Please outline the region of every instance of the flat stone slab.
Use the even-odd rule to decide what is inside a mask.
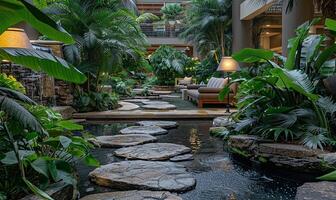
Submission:
[[[262,154],[268,154],[275,155],[286,156],[294,158],[299,158],[314,157],[320,154],[326,153],[320,150],[315,150],[307,148],[302,145],[287,144],[275,143],[267,143],[263,144],[259,144],[259,153]]]
[[[241,150],[248,150],[248,151],[256,147],[256,146],[260,141],[264,141],[260,137],[252,135],[231,135],[233,136],[229,136],[228,143],[229,147],[237,148]]]
[[[176,95],[160,95],[160,98],[180,98],[180,96]]]
[[[151,101],[148,99],[127,99],[122,101],[125,101],[123,102],[137,103],[142,103],[147,101]]]
[[[186,155],[181,155],[170,158],[170,161],[174,162],[178,162],[187,161],[194,160],[193,155],[191,154],[184,154]]]
[[[117,103],[122,107],[120,107],[116,110],[121,111],[128,111],[135,110],[139,108],[139,106],[133,103],[121,101]]]
[[[94,144],[97,144],[102,147],[113,148],[125,147],[138,145],[148,143],[157,141],[157,138],[153,136],[146,134],[129,134],[127,135],[122,135],[104,136],[100,136],[96,137],[93,141]]]
[[[196,184],[196,180],[191,174],[187,172],[185,167],[171,162],[163,162],[141,161],[123,161],[101,166],[90,173],[89,174],[90,180],[101,186],[109,187],[115,189],[129,190],[136,189],[148,190],[163,191],[170,191],[181,192],[190,190],[194,188]]]
[[[147,105],[143,105],[142,108],[153,110],[172,110],[176,109],[176,106],[171,104],[151,104]]]
[[[160,127],[156,126],[131,126],[126,128],[125,128],[121,130],[120,131],[121,134],[143,134],[156,135],[160,135],[167,134],[168,132],[168,131]]]
[[[178,123],[173,121],[140,121],[135,123],[138,125],[143,126],[157,126],[165,129],[176,128],[178,125]]]
[[[112,192],[95,194],[86,196],[80,199],[81,200],[151,200],[149,199],[156,200],[154,199],[161,200],[181,200],[183,199],[169,192],[165,191],[156,191],[136,190],[132,190],[130,191],[126,191]]]
[[[161,91],[153,90],[152,93],[158,95],[168,95],[174,93],[171,91]]]
[[[306,183],[301,186],[297,189],[296,200],[335,200],[336,198],[336,182],[331,182],[324,181],[320,182],[316,182]]]
[[[146,105],[159,104],[169,104],[169,102],[163,101],[146,101],[142,103]]]
[[[223,116],[219,117],[216,117],[213,121],[213,126],[216,127],[226,127],[234,124],[234,120],[233,122],[231,119],[230,120],[228,116]]]
[[[71,119],[73,114],[77,111],[76,110],[70,106],[55,106],[57,107],[52,107],[52,110],[57,112],[61,114],[64,119]]]
[[[116,150],[114,153],[116,156],[126,158],[132,160],[138,159],[143,160],[157,160],[155,161],[162,160],[168,160],[173,157],[191,152],[191,149],[183,145],[174,144],[170,143],[150,143],[148,144],[140,145],[131,147],[127,147]]]

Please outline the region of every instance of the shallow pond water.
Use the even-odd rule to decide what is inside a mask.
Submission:
[[[249,162],[239,160],[226,152],[222,140],[209,136],[209,128],[212,122],[203,120],[197,121],[179,121],[179,128],[170,130],[168,134],[163,136],[158,136],[158,142],[165,142],[178,144],[182,144],[191,148],[195,157],[194,161],[179,162],[186,166],[189,172],[193,173],[197,180],[197,185],[195,189],[186,193],[178,194],[185,200],[224,200],[228,199],[233,200],[291,200],[295,199],[296,190],[298,186],[302,185],[304,181],[308,181],[312,178],[304,174],[292,173],[282,170],[277,170],[270,168],[262,168]],[[117,134],[120,129],[135,124],[132,122],[104,122],[102,123],[89,123],[85,125],[86,129],[96,136],[103,135],[112,135]],[[87,167],[78,163],[78,167],[80,178],[80,184],[79,182],[81,196],[94,193],[112,191],[111,189],[97,186],[89,181],[87,175],[93,168]],[[93,153],[102,164],[106,164],[121,160],[113,156],[114,149],[103,149],[93,149]]]

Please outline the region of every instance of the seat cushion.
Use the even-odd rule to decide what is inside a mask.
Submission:
[[[207,87],[212,88],[223,88],[227,82],[228,81],[223,78],[218,78],[212,77],[208,82]]]
[[[185,77],[181,80],[179,80],[178,84],[181,85],[190,85],[192,82],[192,77]]]

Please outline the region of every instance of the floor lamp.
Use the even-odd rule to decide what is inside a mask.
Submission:
[[[228,85],[230,82],[230,73],[238,71],[240,71],[239,63],[231,57],[222,57],[221,61],[217,69],[217,71],[226,72],[228,75]],[[226,109],[226,113],[230,113],[230,92],[232,91],[229,91],[228,94],[228,101]]]

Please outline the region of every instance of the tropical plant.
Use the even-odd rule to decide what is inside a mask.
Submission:
[[[182,75],[184,70],[184,66],[191,60],[186,54],[173,48],[173,47],[165,45],[161,45],[151,56],[150,59],[150,63],[153,67],[155,76],[156,76],[158,80],[158,84],[163,85],[173,85],[176,77],[180,74],[181,75]]]
[[[74,43],[72,37],[46,15],[29,3],[24,0],[4,0],[0,2],[0,15],[2,22],[0,25],[0,35],[9,28],[20,22],[25,22],[30,24],[35,29],[53,39],[61,41],[67,44]],[[86,77],[75,68],[62,59],[48,53],[37,50],[29,49],[7,48],[0,48],[0,60],[8,60],[18,64],[20,64],[35,71],[42,71],[53,77],[76,83],[85,83]]]
[[[82,131],[83,127],[72,122],[62,119],[61,115],[43,106],[38,105],[22,93],[22,85],[16,81],[11,77],[2,76],[0,91],[0,108],[1,112],[0,117],[0,169],[1,175],[0,192],[8,199],[17,199],[25,195],[28,189],[35,193],[44,199],[53,199],[42,190],[47,188],[50,184],[62,181],[67,184],[70,184],[76,187],[76,177],[74,171],[73,162],[77,160],[85,160],[87,164],[97,166],[98,163],[89,152],[93,146],[80,136],[73,136],[72,131]]]
[[[159,21],[160,19],[161,18],[156,15],[152,13],[144,13],[140,15],[136,18],[136,21],[139,23],[144,23],[149,21],[153,22],[154,21]]]
[[[255,76],[250,76],[237,79],[230,83],[241,82],[240,87],[237,97],[239,100],[237,104],[238,110],[232,117],[238,122],[232,126],[232,132],[255,134],[276,140],[285,141],[291,140],[298,141],[298,140],[306,146],[314,149],[323,147],[334,142],[336,137],[331,129],[335,122],[333,116],[335,112],[336,105],[326,92],[323,83],[323,79],[336,74],[335,62],[334,57],[336,50],[336,44],[324,49],[323,44],[326,37],[323,35],[309,35],[309,28],[320,20],[316,19],[311,22],[304,24],[297,29],[297,36],[289,41],[289,53],[287,58],[275,54],[271,51],[259,49],[244,49],[233,56],[237,61],[249,63],[258,63],[262,70]],[[221,100],[228,93],[229,88],[225,87],[221,93]]]
[[[183,31],[180,35],[180,37],[191,43],[195,44],[197,50],[203,57],[214,51],[220,56],[225,54],[230,56],[231,48],[231,22],[232,12],[231,8],[232,4],[230,0],[192,0],[190,6],[187,8],[186,13],[185,24],[183,28]]]
[[[163,14],[163,18],[167,21],[174,21],[180,19],[183,12],[183,8],[180,4],[176,3],[168,3],[164,6],[162,7],[160,12]]]
[[[79,91],[75,93],[75,99],[73,105],[76,110],[80,112],[103,111],[112,110],[118,107],[118,96],[117,96],[113,94],[102,92],[87,92]]]
[[[223,74],[217,71],[218,66],[218,62],[210,53],[206,58],[202,60],[200,64],[195,66],[195,77],[198,83],[205,82],[206,82],[212,77],[219,77]]]
[[[135,16],[133,12],[124,7],[120,0],[103,1],[87,0],[62,0],[51,4],[46,8],[56,14],[51,16],[60,22],[61,25],[69,31],[76,41],[76,45],[69,45],[65,47],[65,59],[77,66],[82,72],[87,74],[90,79],[87,83],[89,86],[84,89],[97,91],[101,82],[102,74],[110,73],[115,68],[122,68],[125,59],[132,59],[136,61],[143,56],[145,49],[146,39],[140,28]]]

